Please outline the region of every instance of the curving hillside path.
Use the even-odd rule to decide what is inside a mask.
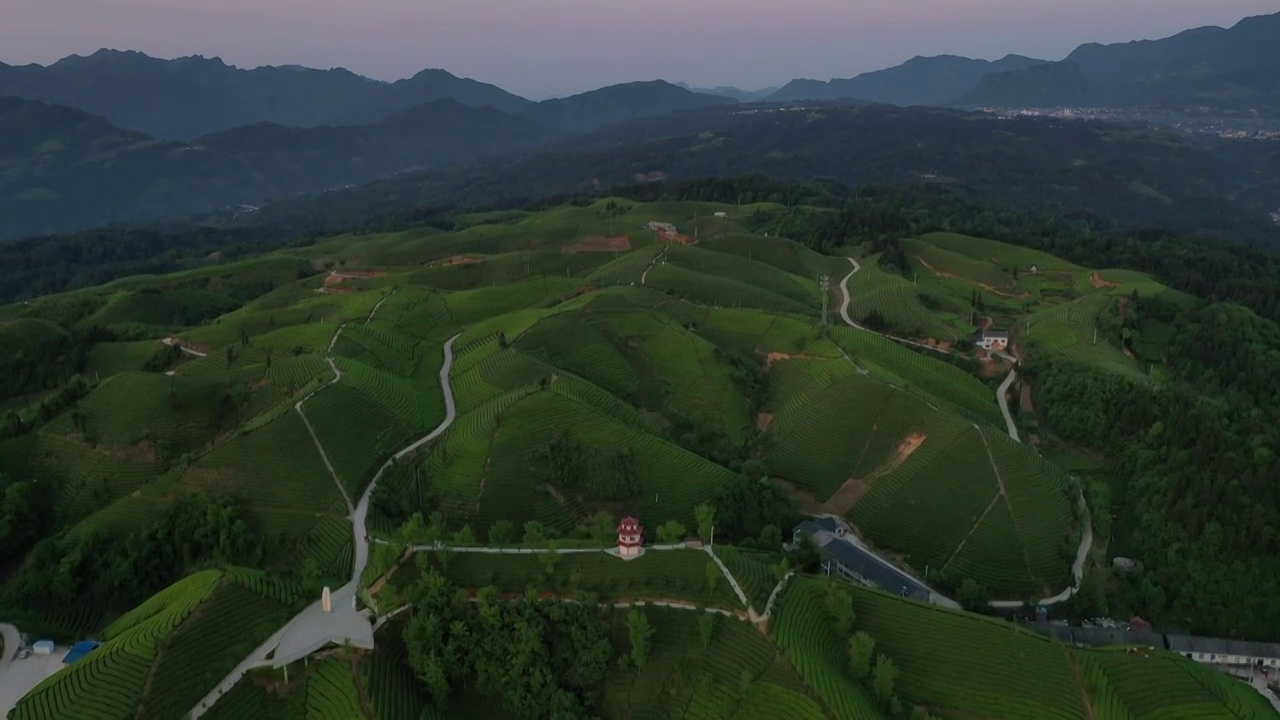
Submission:
[[[1006,428],[1009,435],[1015,441],[1021,442],[1017,430],[1014,420],[1009,408],[1007,395],[1010,388],[1017,379],[1016,366],[1009,373],[998,389],[996,395],[1001,412],[1006,424]]]
[[[1077,592],[1082,581],[1084,565],[1093,542],[1093,536],[1090,513],[1082,492],[1077,488],[1077,500],[1081,513],[1084,530],[1072,567],[1073,584],[1056,595],[1039,600],[1040,605],[1053,605],[1067,600]],[[840,287],[842,299],[839,313],[846,324],[856,329],[874,333],[895,341],[945,354],[949,351],[869,329],[857,323],[850,317],[848,310],[851,300],[848,284],[852,277],[862,269],[856,258],[846,258],[853,267],[852,271],[841,280]],[[1016,368],[1019,363],[1016,357],[1003,353],[994,353],[1000,357],[1010,360],[1014,366],[995,394],[1010,436],[1014,441],[1021,442],[1008,403],[1007,392],[1017,378]],[[1025,603],[1020,600],[997,601],[990,601],[990,606],[996,608],[1018,608]],[[892,565],[891,561],[875,553],[868,548],[863,549],[883,562]]]
[[[438,426],[388,459],[378,471],[351,511],[349,518],[352,523],[354,558],[350,582],[331,592],[331,612],[325,612],[321,601],[317,600],[295,616],[240,663],[191,710],[191,720],[199,718],[249,670],[266,666],[279,667],[307,656],[328,644],[349,642],[355,647],[369,649],[373,648],[373,627],[367,614],[356,610],[356,597],[361,576],[368,562],[369,542],[366,521],[371,496],[383,474],[398,461],[444,433],[456,419],[456,405],[449,377],[454,359],[453,345],[460,335],[455,335],[444,344],[444,360],[438,375],[445,403],[445,416]],[[366,322],[372,319],[381,301],[374,308]],[[330,353],[337,338],[337,332],[330,344]],[[327,385],[340,379],[340,373]],[[313,432],[312,436],[319,448],[319,442]],[[301,415],[300,402],[296,407]]]
[[[659,260],[665,260],[667,250],[669,246],[664,246],[660,252],[652,258],[649,264],[642,273],[640,284],[642,286],[646,285],[648,272],[657,264]]]
[[[179,339],[171,337],[166,337],[162,342],[167,346],[172,346],[176,345],[182,353],[190,355],[194,357],[202,358],[207,357],[207,353],[201,352],[181,344]]]

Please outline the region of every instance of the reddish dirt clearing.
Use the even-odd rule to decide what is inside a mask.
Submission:
[[[904,437],[899,443],[892,457],[884,464],[863,478],[850,478],[822,505],[823,511],[843,515],[853,508],[862,497],[870,490],[876,478],[892,473],[921,446],[928,436],[922,433],[913,433]]]
[[[1096,288],[1110,288],[1119,287],[1119,283],[1105,280],[1101,277],[1099,271],[1094,271],[1090,277],[1091,284]]]
[[[600,236],[590,236],[579,240],[573,244],[565,248],[565,252],[605,252],[628,251],[632,248],[629,238],[625,236],[610,237]]]

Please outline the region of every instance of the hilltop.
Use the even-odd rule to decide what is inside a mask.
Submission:
[[[1188,30],[1164,39],[1102,45],[1094,42],[1080,46],[1059,63],[986,75],[973,90],[957,97],[957,104],[1011,107],[1048,106],[1155,107],[1183,109],[1201,106],[1228,112],[1258,111],[1276,113],[1277,77],[1280,72],[1280,14],[1244,18],[1231,28],[1207,27]]]
[[[1273,143],[1208,143],[1147,128],[1026,117],[1009,119],[938,109],[875,106],[792,109],[733,106],[638,122],[567,142],[552,143],[520,156],[484,159],[446,172],[413,174],[311,198],[277,202],[243,222],[307,227],[322,219],[345,227],[378,215],[397,216],[442,204],[469,205],[537,199],[558,194],[599,196],[610,188],[661,178],[666,183],[753,174],[776,180],[832,180],[854,187],[883,184],[913,187],[916,194],[970,193],[988,204],[1009,205],[1007,216],[1027,212],[1071,213],[1098,229],[1163,227],[1275,243],[1278,231],[1269,214],[1280,204],[1279,148]]]
[[[432,169],[488,155],[519,152],[555,139],[633,120],[734,103],[728,98],[695,94],[664,82],[621,85],[566,99],[532,104],[514,114],[444,98],[396,111],[371,124],[298,128],[267,121],[229,129],[184,142],[171,142],[120,129],[103,118],[64,107],[15,98],[0,98],[0,129],[6,136],[0,147],[0,219],[0,239],[72,231],[114,223],[136,223],[222,210],[235,216],[253,212],[266,201],[319,193],[404,173]]]
[[[529,102],[492,85],[458,77],[439,69],[424,70],[413,77],[388,83],[363,77],[341,68],[322,70],[293,66],[244,69],[225,64],[220,58],[188,57],[166,60],[135,52],[103,49],[86,57],[72,55],[50,65],[0,66],[0,94],[64,105],[108,118],[113,124],[167,140],[191,140],[206,134],[266,121],[290,127],[367,125],[413,107],[446,98],[474,108],[488,107],[511,114],[521,111]]]
[[[947,55],[933,57],[915,57],[900,65],[882,70],[864,73],[852,78],[824,81],[810,80],[793,80],[764,99],[769,102],[851,99],[904,106],[919,105],[944,105],[975,87],[984,76],[1020,70],[1042,64],[1046,61],[1011,54],[999,60],[991,61]]]
[[[1028,247],[896,224],[892,217],[765,201],[734,203],[679,199],[728,186],[650,186],[651,201],[619,196],[542,208],[454,212],[430,226],[330,236],[241,260],[211,257],[182,272],[128,278],[0,307],[3,493],[2,615],[32,633],[105,639],[104,646],[28,695],[19,712],[78,703],[158,703],[230,717],[253,707],[313,706],[349,718],[390,703],[417,717],[430,702],[455,717],[514,708],[493,682],[493,648],[514,646],[506,625],[535,619],[554,655],[566,636],[596,648],[560,690],[620,717],[686,702],[728,718],[743,700],[814,716],[876,717],[902,703],[936,712],[1034,718],[1076,702],[1149,709],[1134,676],[1171,683],[1158,708],[1216,716],[1266,717],[1255,694],[1158,647],[1133,654],[1068,648],[1002,623],[945,608],[1016,612],[1029,600],[1066,619],[1112,613],[1224,636],[1274,637],[1273,549],[1213,531],[1233,509],[1208,497],[1263,496],[1265,447],[1225,459],[1224,473],[1188,483],[1205,458],[1183,459],[1205,426],[1224,442],[1258,443],[1248,424],[1271,415],[1268,348],[1280,346],[1280,330],[1243,307],[1202,299],[1141,272],[1068,260]],[[808,550],[782,547],[804,512],[843,518],[866,553],[929,588],[935,607],[869,589],[849,593],[854,619],[844,620],[843,590],[822,588]],[[167,683],[194,672],[182,638],[202,638],[258,607],[289,615],[300,620],[250,625],[175,696]],[[847,642],[832,627],[866,631],[901,674],[888,694],[848,676]],[[651,550],[630,564],[604,554],[623,515],[638,517]],[[630,647],[630,610],[642,600],[655,631],[652,656],[616,665],[617,650]],[[442,612],[487,642],[465,660],[435,654],[459,628],[420,624]],[[993,662],[956,663],[949,653],[965,647],[1006,647],[1038,680]],[[318,638],[310,634],[326,585],[339,611]],[[1233,582],[1213,584],[1209,556],[1251,569]],[[1174,563],[1151,538],[1181,537],[1193,564]],[[193,610],[127,631],[181,595]],[[302,665],[294,661],[345,637],[353,647]],[[1226,619],[1205,609],[1243,594],[1253,599]],[[1110,558],[1123,551],[1144,564],[1131,575],[1111,569]],[[144,639],[147,664],[127,664],[118,651]],[[680,543],[714,525],[715,550]],[[1198,352],[1215,317],[1221,354]],[[977,348],[983,330],[1002,330],[1007,346]],[[698,607],[720,618],[701,644]],[[624,606],[594,614],[555,599]],[[112,692],[81,678],[132,677]],[[369,623],[411,603],[430,611]],[[1198,292],[1195,282],[1171,272],[1167,281]],[[630,690],[674,683],[671,693]],[[484,627],[486,603],[501,622]]]

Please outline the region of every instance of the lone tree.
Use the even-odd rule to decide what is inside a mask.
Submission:
[[[957,592],[957,600],[965,610],[972,612],[985,612],[990,610],[990,592],[981,584],[970,578],[965,578]]]
[[[896,681],[900,672],[888,657],[882,654],[877,659],[874,672],[873,690],[876,696],[885,707],[889,707],[893,700]]]
[[[706,504],[701,504],[695,507],[695,513],[697,521],[697,532],[700,539],[704,542],[710,543],[712,539],[714,530],[715,512],[713,506]]]
[[[637,669],[641,670],[645,667],[651,647],[651,640],[654,630],[644,613],[637,609],[633,609],[628,613],[627,624],[631,648],[630,656]]]
[[[614,539],[617,525],[612,515],[608,512],[603,510],[597,512],[592,516],[590,530],[593,541],[597,544],[603,546],[611,544]]]
[[[721,578],[722,574],[719,568],[714,561],[708,561],[705,569],[706,577],[710,591],[714,593],[718,582]]]
[[[554,574],[555,569],[560,559],[560,555],[553,548],[547,547],[546,551],[538,554],[539,561],[542,565],[547,578],[551,578]]]
[[[686,535],[686,528],[679,522],[675,520],[671,520],[659,526],[656,532],[661,543],[668,544],[675,544],[683,541]]]
[[[534,545],[540,544],[547,538],[542,524],[534,519],[525,523],[523,530],[523,542],[527,544]]]
[[[859,681],[865,681],[871,676],[875,645],[874,640],[868,633],[859,631],[849,641],[848,646],[850,674]]]
[[[477,542],[473,531],[469,524],[465,524],[459,531],[455,533],[454,540],[455,544],[462,545],[473,545]]]
[[[499,520],[491,524],[488,531],[490,543],[500,547],[510,544],[514,538],[515,531],[512,523],[508,520]]]
[[[716,615],[712,613],[703,610],[698,622],[701,638],[705,649],[707,649],[713,637],[716,623]]]
[[[827,604],[828,610],[836,624],[836,628],[842,636],[847,636],[853,631],[853,627],[856,616],[853,608],[851,595],[837,587],[834,581],[830,581],[827,588]]]

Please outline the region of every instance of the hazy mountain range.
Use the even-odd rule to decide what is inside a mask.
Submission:
[[[227,129],[186,141],[166,140],[116,126],[106,118],[67,107],[11,97],[0,99],[0,238],[74,230],[117,221],[141,221],[178,213],[202,212],[229,205],[254,203],[369,181],[406,171],[423,170],[488,154],[519,151],[554,138],[586,132],[612,124],[679,111],[734,104],[732,99],[693,93],[658,80],[611,87],[560,100],[523,104],[515,113],[468,105],[448,98],[413,106],[366,125],[291,127],[269,120]]]
[[[952,56],[918,57],[892,68],[832,81],[796,80],[779,89],[746,90],[728,87],[695,90],[662,81],[628,83],[535,103],[485,83],[431,69],[395,83],[372,80],[342,69],[320,70],[291,66],[238,69],[214,58],[155,59],[136,52],[100,51],[87,57],[71,56],[51,65],[0,66],[0,237],[67,231],[114,221],[134,221],[296,196],[496,154],[524,152],[539,145],[631,122],[688,112],[713,111],[712,130],[733,114],[713,112],[743,103],[809,102],[979,106],[1103,105],[1117,107],[1203,107],[1211,110],[1280,112],[1280,14],[1245,19],[1230,29],[1201,28],[1156,41],[1082,46],[1057,63],[1013,55],[992,62]],[[698,143],[678,150],[717,158],[720,146]],[[561,144],[555,152],[571,156],[575,146]],[[655,124],[639,130],[647,143]],[[609,136],[622,143],[625,131]]]
[[[914,105],[944,105],[972,89],[988,74],[1017,70],[1046,63],[1042,60],[1013,55],[994,61],[979,60],[955,56],[945,55],[933,57],[915,57],[899,66],[862,74],[853,78],[824,81],[802,79],[794,80],[766,98],[771,102],[784,102],[823,99],[854,99],[907,106]]]
[[[1039,105],[1087,105],[1107,107],[1159,106],[1178,108],[1199,106],[1227,111],[1261,110],[1280,111],[1280,14],[1246,18],[1230,28],[1207,27],[1185,31],[1166,39],[1101,45],[1093,43],[1082,45],[1060,62],[986,75],[972,90],[956,100],[959,104],[1016,107]]]

